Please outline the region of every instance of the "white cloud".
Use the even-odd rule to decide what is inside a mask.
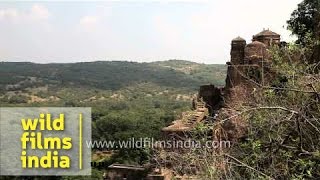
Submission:
[[[38,4],[33,4],[29,10],[25,11],[19,9],[11,8],[4,9],[0,9],[0,20],[4,21],[15,22],[25,22],[37,20],[43,20],[47,19],[50,15],[49,11],[48,10],[45,6]]]
[[[99,22],[99,18],[98,16],[89,15],[82,17],[80,20],[80,25],[86,30],[96,30]]]
[[[19,15],[18,16],[18,11],[15,9],[0,9],[0,20],[9,19],[14,19],[18,17]]]
[[[48,10],[45,6],[37,4],[34,4],[31,9],[30,15],[32,17],[30,18],[41,19],[39,20],[43,19],[47,19],[50,15],[49,11]]]

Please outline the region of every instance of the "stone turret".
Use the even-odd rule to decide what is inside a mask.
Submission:
[[[264,43],[267,47],[269,47],[273,45],[280,45],[280,35],[276,33],[269,30],[270,29],[265,30],[265,28],[263,31],[253,36],[252,42],[257,41]]]
[[[249,44],[245,47],[245,53],[244,63],[249,65],[253,64],[260,65],[261,61],[266,58],[266,51],[267,47],[264,43],[257,41],[255,41]]]
[[[241,79],[241,76],[238,71],[242,68],[239,65],[245,64],[244,63],[245,49],[246,45],[246,41],[242,38],[238,36],[238,37],[232,40],[231,45],[231,53],[230,51],[231,58],[231,62],[227,62],[228,68],[226,83],[226,88],[230,88],[235,86],[240,83]]]
[[[246,43],[245,39],[242,38],[238,36],[238,37],[232,40],[231,45],[231,54],[230,52],[231,58],[231,63],[235,65],[239,64],[243,64],[244,56],[244,51],[246,44]]]
[[[262,68],[266,69],[265,68],[268,64],[266,60],[268,58],[267,51],[267,46],[263,43],[258,41],[254,41],[246,46],[245,50],[245,54],[244,63],[249,66],[247,66],[245,72],[244,70],[244,75],[245,73],[246,77],[257,83],[261,83],[262,81]]]

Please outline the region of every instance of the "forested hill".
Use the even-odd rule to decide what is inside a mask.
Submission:
[[[223,85],[226,73],[226,65],[214,65],[200,64],[187,61],[171,60],[169,61],[165,61],[149,63],[142,63],[122,61],[103,61],[91,62],[71,63],[57,64],[59,63],[47,64],[38,64],[26,62],[0,62],[0,89],[20,88],[24,86],[29,86],[33,84],[45,84],[70,85],[80,87],[84,86],[112,90],[117,90],[127,86],[145,82],[167,87],[193,89],[191,90],[197,89],[199,85],[208,84]]]

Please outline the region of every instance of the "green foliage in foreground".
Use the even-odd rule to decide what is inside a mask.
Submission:
[[[320,74],[313,71],[315,64],[311,64],[305,63],[301,57],[302,53],[309,53],[310,49],[301,48],[295,45],[291,45],[286,49],[275,49],[273,52],[273,62],[272,69],[275,73],[275,80],[270,84],[275,88],[263,88],[258,90],[254,99],[257,108],[242,115],[243,120],[248,123],[248,133],[245,141],[240,142],[233,147],[231,155],[243,163],[242,166],[229,166],[234,173],[234,177],[239,177],[249,179],[315,179],[320,177],[320,80]],[[243,112],[253,107],[242,107]]]

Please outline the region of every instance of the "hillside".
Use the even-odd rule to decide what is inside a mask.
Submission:
[[[207,65],[184,61],[168,61],[153,63],[143,63],[116,61],[101,61],[97,62],[70,63],[62,64],[39,64],[24,62],[0,62],[0,89],[5,90],[11,90],[22,89],[31,86],[38,86],[52,84],[63,86],[73,85],[71,87],[89,87],[108,90],[118,90],[125,87],[141,83],[152,83],[161,86],[177,88],[183,88],[191,90],[195,90],[200,84],[210,84],[223,85],[226,70],[226,66],[222,65]],[[182,69],[187,69],[187,71],[183,71]]]
[[[225,81],[226,71],[226,65],[222,64],[203,64],[180,60],[170,60],[168,61],[160,61],[152,63],[156,66],[167,67],[179,72],[182,72],[191,76],[199,80],[200,81],[207,82],[220,86],[224,85]],[[202,83],[205,84],[207,83]]]

